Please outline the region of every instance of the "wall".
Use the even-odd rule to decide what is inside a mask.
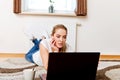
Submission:
[[[119,6],[120,1],[118,0],[87,0],[88,4],[88,13],[86,17],[77,17],[79,18],[73,17],[66,17],[48,16],[43,16],[25,15],[17,15],[13,13],[13,0],[0,0],[0,11],[1,9],[0,18],[0,53],[25,53],[28,51],[31,46],[31,42],[30,42],[28,37],[24,34],[24,30],[26,26],[34,25],[38,25],[39,26],[42,22],[42,24],[57,23],[64,23],[62,22],[69,23],[80,23],[81,25],[81,26],[77,28],[77,51],[98,51],[102,53],[103,54],[116,54],[114,55],[120,54],[120,35],[119,37],[120,31],[119,32],[120,28],[120,8],[119,10],[120,4]]]

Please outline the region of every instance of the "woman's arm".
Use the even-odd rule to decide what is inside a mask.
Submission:
[[[41,44],[40,45],[40,53],[42,60],[43,65],[47,71],[48,63],[48,59],[49,53],[47,49]]]

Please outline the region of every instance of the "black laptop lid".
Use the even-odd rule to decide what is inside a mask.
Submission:
[[[99,59],[100,53],[98,52],[76,52],[72,53],[68,52],[70,53],[50,53],[49,56],[48,66],[47,77],[46,79],[49,80],[95,80],[96,78],[96,73]]]

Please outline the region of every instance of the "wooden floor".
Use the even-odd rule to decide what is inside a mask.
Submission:
[[[25,57],[25,54],[23,53],[19,53],[15,54],[13,53],[0,53],[0,58],[6,58],[13,57],[11,58],[20,57]],[[100,60],[120,60],[120,55],[100,55]]]

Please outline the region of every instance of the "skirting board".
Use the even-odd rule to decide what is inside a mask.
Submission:
[[[0,53],[0,58],[4,58],[13,57],[25,57],[25,53]],[[100,55],[100,60],[120,60],[120,55]]]
[[[0,53],[0,58],[4,58],[13,57],[13,58],[16,57],[25,57],[25,54],[23,53]]]
[[[120,55],[100,55],[100,60],[120,60]]]

